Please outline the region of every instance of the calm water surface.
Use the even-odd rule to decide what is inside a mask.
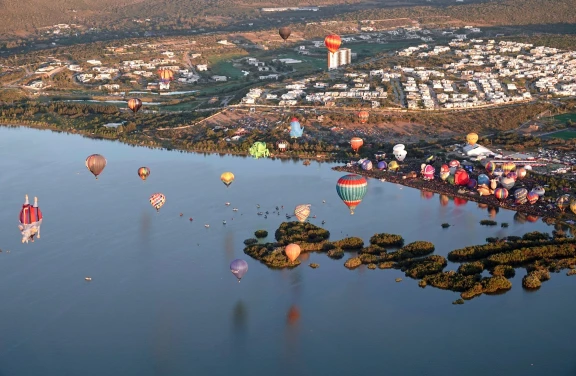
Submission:
[[[296,270],[272,270],[243,254],[243,241],[260,228],[273,233],[285,215],[256,216],[258,210],[274,212],[276,205],[285,205],[283,213],[301,203],[312,203],[313,223],[324,221],[333,241],[350,234],[367,240],[376,232],[400,233],[408,242],[425,239],[434,243],[438,254],[445,255],[452,249],[482,242],[489,236],[520,235],[532,230],[551,231],[543,222],[515,223],[514,212],[500,210],[495,220],[510,223],[509,229],[482,227],[478,222],[490,215],[474,203],[441,206],[438,194],[426,199],[418,190],[370,179],[368,193],[353,217],[337,196],[334,183],[343,174],[331,170],[332,164],[313,164],[305,168],[300,162],[198,155],[130,147],[122,144],[42,131],[0,128],[0,188],[3,199],[0,208],[0,249],[0,375],[269,375],[360,375],[377,374],[413,376],[458,375],[576,375],[575,322],[574,318],[576,278],[554,273],[538,292],[528,293],[520,287],[525,270],[518,270],[510,293],[479,297],[459,307],[451,304],[459,294],[432,288],[422,289],[399,271],[358,269],[351,272],[342,266],[345,260],[332,260],[321,254],[312,254]],[[20,245],[17,216],[25,195],[38,196],[44,219],[40,241]],[[98,181],[84,168],[85,157],[96,152],[106,156],[108,165]],[[249,271],[240,285],[229,271],[229,262],[238,257],[249,262]],[[147,199],[154,192],[164,192],[168,201],[157,214]],[[219,180],[221,172],[233,171],[237,178],[228,190]],[[139,166],[150,166],[152,176],[144,182],[135,174]],[[315,271],[307,266],[311,261],[321,264]],[[444,230],[439,227],[444,221],[455,225]]]

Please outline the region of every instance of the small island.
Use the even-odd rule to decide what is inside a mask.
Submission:
[[[426,241],[417,241],[406,244],[400,235],[384,233],[376,234],[371,237],[369,245],[365,245],[363,240],[357,237],[350,237],[335,241],[329,241],[330,232],[307,222],[283,222],[275,232],[275,242],[260,243],[255,239],[246,239],[244,253],[272,268],[294,268],[301,264],[299,260],[290,261],[284,251],[285,246],[291,243],[299,244],[302,253],[313,252],[323,252],[333,259],[342,259],[347,252],[351,256],[344,263],[345,267],[352,270],[365,265],[370,269],[398,269],[404,272],[406,277],[418,280],[418,285],[423,288],[429,286],[461,293],[457,304],[483,294],[491,294],[508,291],[513,286],[509,279],[515,276],[517,269],[526,269],[526,274],[521,281],[525,289],[538,289],[543,281],[550,279],[550,273],[556,273],[569,268],[567,275],[576,275],[576,238],[567,238],[562,231],[554,231],[552,235],[535,231],[528,233],[521,237],[511,236],[504,238],[486,238],[487,244],[466,247],[449,252],[447,258],[434,254],[435,245]],[[460,263],[457,270],[444,271],[449,262]],[[491,276],[482,276],[483,271],[488,271]]]

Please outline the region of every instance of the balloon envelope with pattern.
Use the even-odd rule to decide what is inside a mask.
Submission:
[[[354,209],[360,204],[364,197],[367,191],[367,182],[365,178],[361,176],[353,174],[349,174],[342,177],[337,181],[336,189],[339,196],[345,204],[349,207],[351,214],[354,214]]]
[[[165,204],[166,198],[163,193],[156,193],[152,195],[151,195],[149,200],[151,205],[157,210],[158,210]]]

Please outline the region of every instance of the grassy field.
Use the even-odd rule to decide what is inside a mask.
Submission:
[[[548,135],[548,137],[553,138],[557,138],[565,140],[568,140],[576,138],[576,131],[574,130],[564,130]]]
[[[568,113],[566,114],[565,114],[554,116],[554,120],[558,122],[565,123],[569,120],[576,123],[576,113]]]
[[[208,57],[209,67],[211,74],[216,75],[221,75],[229,77],[233,79],[243,77],[243,74],[240,69],[234,67],[231,61],[232,59],[236,59],[247,55],[233,54],[235,55],[214,55]]]

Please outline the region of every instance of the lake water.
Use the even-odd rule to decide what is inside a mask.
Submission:
[[[552,231],[545,223],[514,222],[514,212],[500,210],[495,220],[510,223],[510,228],[480,226],[478,222],[490,215],[474,203],[441,206],[438,194],[428,199],[416,190],[370,179],[367,195],[352,217],[337,195],[334,184],[342,174],[331,170],[332,163],[304,165],[300,162],[167,152],[37,130],[0,128],[0,188],[4,204],[0,207],[0,291],[0,375],[237,375],[362,375],[375,374],[417,376],[454,375],[537,375],[574,376],[576,372],[576,348],[573,343],[576,278],[557,273],[536,292],[525,292],[520,285],[524,270],[518,270],[511,291],[502,295],[478,297],[460,306],[450,304],[460,295],[428,287],[423,289],[398,270],[345,269],[343,260],[332,260],[322,254],[313,254],[294,270],[272,270],[243,254],[243,241],[260,228],[273,233],[285,215],[257,216],[257,211],[273,211],[282,204],[287,212],[299,203],[312,203],[313,224],[325,220],[333,241],[348,235],[361,237],[367,242],[375,232],[400,233],[408,242],[425,239],[434,243],[438,254],[445,255],[454,248],[481,243],[489,236],[520,235],[533,230]],[[21,245],[17,218],[25,194],[38,197],[44,216],[40,240]],[[94,152],[104,155],[109,163],[97,181],[84,166],[85,158]],[[229,262],[237,257],[247,260],[250,270],[239,284],[229,270]],[[157,214],[147,199],[154,192],[164,192],[168,201]],[[219,180],[220,173],[230,170],[237,176],[228,190]],[[151,176],[143,183],[135,173],[142,165],[151,168]],[[307,266],[312,261],[321,265],[315,270]],[[455,225],[441,230],[443,221]]]

